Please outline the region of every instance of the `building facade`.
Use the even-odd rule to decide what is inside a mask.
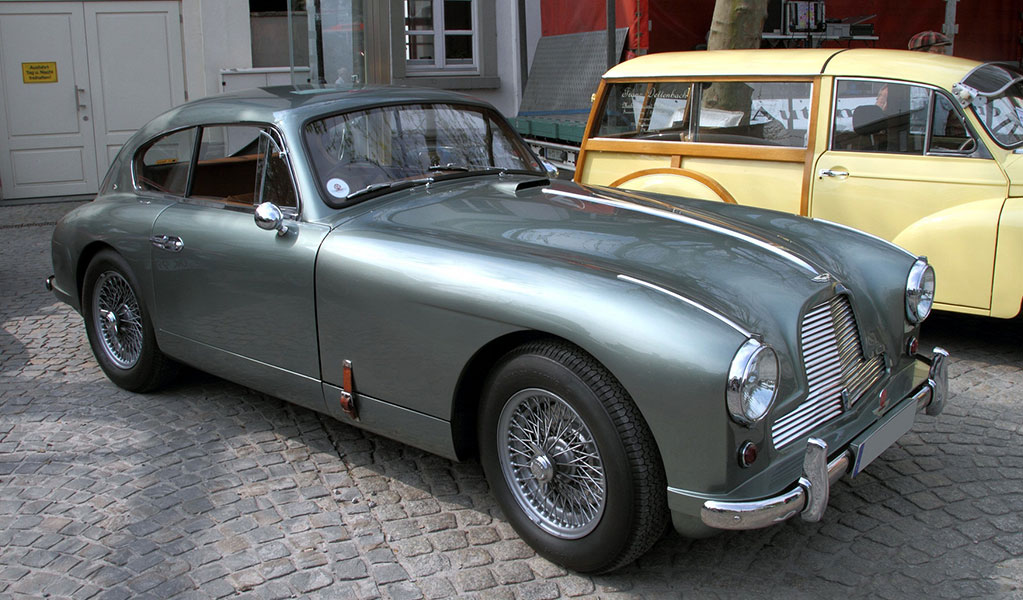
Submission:
[[[0,200],[94,194],[122,142],[150,118],[182,102],[241,87],[289,82],[315,86],[349,86],[392,83],[458,89],[490,102],[509,117],[517,112],[532,50],[540,34],[539,0],[146,0],[0,1]],[[268,11],[283,25],[266,27]]]

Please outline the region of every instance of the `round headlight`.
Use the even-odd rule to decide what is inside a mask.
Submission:
[[[777,392],[778,366],[777,356],[771,348],[754,339],[749,339],[740,348],[733,359],[730,367],[726,391],[726,399],[729,412],[733,420],[743,425],[751,426],[765,416],[773,403]]]
[[[933,305],[935,289],[935,275],[934,270],[927,262],[925,258],[918,258],[909,272],[906,287],[906,312],[908,320],[912,323],[918,323],[927,318]]]

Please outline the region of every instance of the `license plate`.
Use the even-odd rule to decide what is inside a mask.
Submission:
[[[870,429],[852,442],[850,446],[856,458],[850,476],[855,478],[862,470],[912,428],[916,412],[916,401],[906,401],[903,406],[897,407],[887,421]]]

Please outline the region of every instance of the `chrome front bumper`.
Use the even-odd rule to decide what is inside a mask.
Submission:
[[[706,525],[717,529],[738,530],[763,528],[786,520],[798,514],[806,521],[815,522],[821,519],[828,503],[830,487],[849,472],[862,468],[861,446],[857,447],[855,441],[829,462],[827,443],[817,438],[810,438],[807,443],[802,476],[794,488],[781,495],[761,500],[737,502],[705,501],[701,510],[701,520]],[[948,385],[947,360],[948,354],[944,349],[935,347],[932,358],[917,356],[921,360],[930,365],[928,379],[900,404],[915,402],[915,412],[924,411],[929,415],[936,416],[942,412],[947,395]],[[869,429],[857,439],[872,434],[875,429],[887,424],[887,420]],[[890,413],[895,420],[904,409],[896,407]]]

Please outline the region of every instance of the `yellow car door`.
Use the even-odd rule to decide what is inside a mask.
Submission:
[[[937,273],[936,304],[982,314],[990,309],[998,220],[1007,193],[1008,179],[964,119],[956,104],[940,90],[910,84],[862,79],[838,79],[834,88],[829,145],[814,164],[810,195],[810,215],[859,229],[896,243],[914,254],[927,256]]]

